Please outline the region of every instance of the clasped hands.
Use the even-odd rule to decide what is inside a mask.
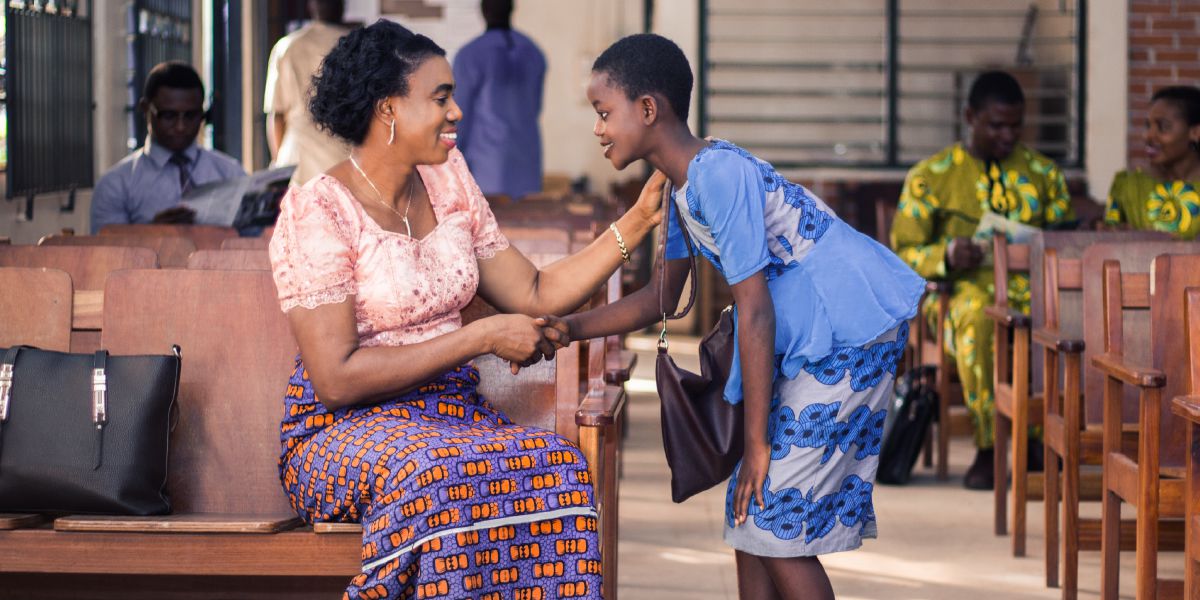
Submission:
[[[561,317],[550,315],[533,318],[523,315],[508,314],[489,317],[495,328],[491,337],[491,353],[509,362],[513,375],[517,374],[521,368],[533,365],[543,360],[552,360],[558,349],[569,345],[571,341],[570,327]]]

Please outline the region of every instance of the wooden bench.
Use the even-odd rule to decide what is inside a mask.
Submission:
[[[269,575],[288,578],[289,597],[331,597],[361,570],[361,529],[354,525],[300,526],[281,488],[277,465],[282,396],[296,351],[284,316],[280,311],[269,271],[132,270],[113,273],[106,288],[103,343],[113,354],[164,353],[175,343],[183,348],[179,424],[173,436],[168,485],[176,513],[163,518],[63,517],[51,526],[0,532],[0,547],[12,556],[0,562],[0,582],[16,594],[49,586],[44,574],[53,573],[65,586],[92,591],[100,583],[159,597],[175,578],[111,578],[115,575],[160,575],[213,577],[239,597],[250,597],[264,585],[253,579]],[[602,525],[615,515],[615,488],[606,488],[611,467],[600,463],[612,454],[605,445],[619,419],[621,406],[607,393],[579,399],[579,342],[561,350],[556,361],[539,363],[512,377],[507,364],[491,356],[475,361],[482,375],[481,393],[520,423],[543,427],[580,442],[586,456],[602,458],[592,468]],[[615,544],[601,548],[606,561],[615,556]]]
[[[68,352],[70,345],[73,293],[71,278],[66,272],[54,269],[11,267],[0,267],[0,316],[0,347],[6,348],[16,345],[29,345],[48,350]]]
[[[268,248],[270,240],[270,236],[261,236],[259,237],[236,237],[223,240],[220,245],[220,249],[225,250],[255,250],[264,251]]]

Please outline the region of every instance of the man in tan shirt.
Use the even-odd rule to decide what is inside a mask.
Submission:
[[[272,152],[274,166],[297,165],[290,184],[302,185],[347,156],[349,151],[344,143],[317,128],[312,122],[308,110],[309,89],[312,76],[318,71],[322,60],[348,30],[341,25],[344,12],[344,0],[308,0],[308,11],[313,20],[300,29],[286,36],[277,42],[270,55],[264,98],[264,110],[269,116],[267,123],[269,144]]]

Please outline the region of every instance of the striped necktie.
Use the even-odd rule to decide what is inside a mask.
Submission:
[[[190,161],[184,152],[180,151],[173,154],[169,160],[170,163],[176,165],[179,171],[179,180],[181,192],[181,196],[186,195],[190,190],[192,186],[192,182],[190,172]]]

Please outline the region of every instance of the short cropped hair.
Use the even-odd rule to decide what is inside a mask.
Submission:
[[[1189,126],[1200,125],[1200,89],[1193,86],[1170,86],[1159,90],[1153,94],[1151,102],[1162,100],[1174,104],[1180,111]]]
[[[148,72],[143,89],[143,98],[149,101],[153,99],[159,89],[164,87],[189,90],[194,89],[199,90],[201,97],[204,97],[204,86],[197,72],[188,64],[178,61],[168,61],[156,65]]]
[[[989,101],[1008,105],[1023,105],[1026,101],[1020,85],[1013,76],[1003,71],[989,71],[980,74],[973,82],[970,88],[968,96],[968,106],[974,110],[982,110]]]
[[[683,52],[675,43],[664,37],[654,34],[634,34],[621,39],[604,51],[593,64],[593,72],[607,74],[617,86],[624,90],[629,99],[633,100],[642,95],[655,94],[665,98],[674,114],[682,121],[686,121],[688,117],[693,80],[691,68]]]
[[[392,21],[380,20],[370,26],[354,30],[343,36],[324,59],[318,72],[313,78],[309,109],[314,123],[326,131],[356,146],[361,145],[366,136],[376,101],[393,96],[406,96],[409,92],[408,78],[427,59],[434,56],[445,56],[445,51],[428,37],[415,33]]]

